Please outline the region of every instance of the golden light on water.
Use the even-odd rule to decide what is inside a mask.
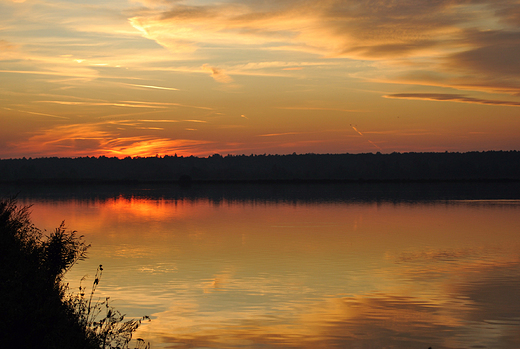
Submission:
[[[504,202],[459,201],[420,203],[263,202],[198,199],[171,200],[121,196],[101,199],[34,202],[32,217],[36,225],[48,229],[67,216],[67,226],[79,230],[92,245],[88,259],[78,265],[66,276],[73,286],[86,274],[92,274],[98,264],[104,264],[104,273],[98,296],[110,296],[115,306],[131,316],[151,315],[153,321],[142,326],[136,336],[151,340],[154,347],[166,347],[170,345],[200,347],[246,347],[262,342],[268,347],[300,347],[305,348],[360,345],[429,346],[444,348],[465,347],[482,343],[490,347],[507,348],[518,342],[518,321],[514,318],[520,309],[516,294],[519,272],[518,201]],[[507,344],[497,344],[497,337]]]

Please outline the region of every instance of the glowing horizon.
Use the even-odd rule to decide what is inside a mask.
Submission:
[[[129,0],[79,2],[51,0],[0,0],[0,158],[63,156],[127,156],[241,154],[331,153],[520,150],[520,2],[516,0],[494,0],[417,2],[377,0],[368,2],[349,0],[291,1]]]

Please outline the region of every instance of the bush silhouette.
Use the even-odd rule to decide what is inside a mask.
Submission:
[[[64,274],[77,262],[85,258],[89,245],[74,231],[67,231],[63,223],[47,237],[30,222],[29,207],[18,208],[14,198],[0,201],[0,308],[2,312],[2,324],[0,328],[0,341],[2,348],[104,348],[128,348],[132,335],[143,319],[124,321],[124,316],[108,305],[108,298],[101,302],[92,300],[102,272],[100,265],[88,299],[85,295],[85,289],[80,287],[80,293],[76,295],[70,293],[67,285],[62,282]],[[142,340],[138,340],[137,347],[142,348],[150,347]]]

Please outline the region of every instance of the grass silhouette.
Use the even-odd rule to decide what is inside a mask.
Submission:
[[[86,258],[86,252],[89,247],[76,231],[67,231],[63,223],[53,232],[47,236],[30,222],[29,207],[18,207],[15,198],[0,201],[0,309],[2,322],[0,328],[0,346],[7,348],[29,348],[128,349],[133,333],[144,320],[149,320],[148,316],[138,319],[125,320],[125,316],[109,305],[109,297],[102,301],[93,299],[102,274],[103,269],[100,265],[89,293],[82,285],[77,294],[70,292],[68,285],[63,283],[64,274],[76,263]],[[149,348],[149,344],[138,338],[134,348],[143,349]]]

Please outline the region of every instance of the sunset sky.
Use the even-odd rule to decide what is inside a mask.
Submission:
[[[520,150],[520,0],[249,0],[241,1],[185,0],[63,0],[0,0],[0,158],[59,156],[126,156],[239,154],[336,153],[431,151]]]

